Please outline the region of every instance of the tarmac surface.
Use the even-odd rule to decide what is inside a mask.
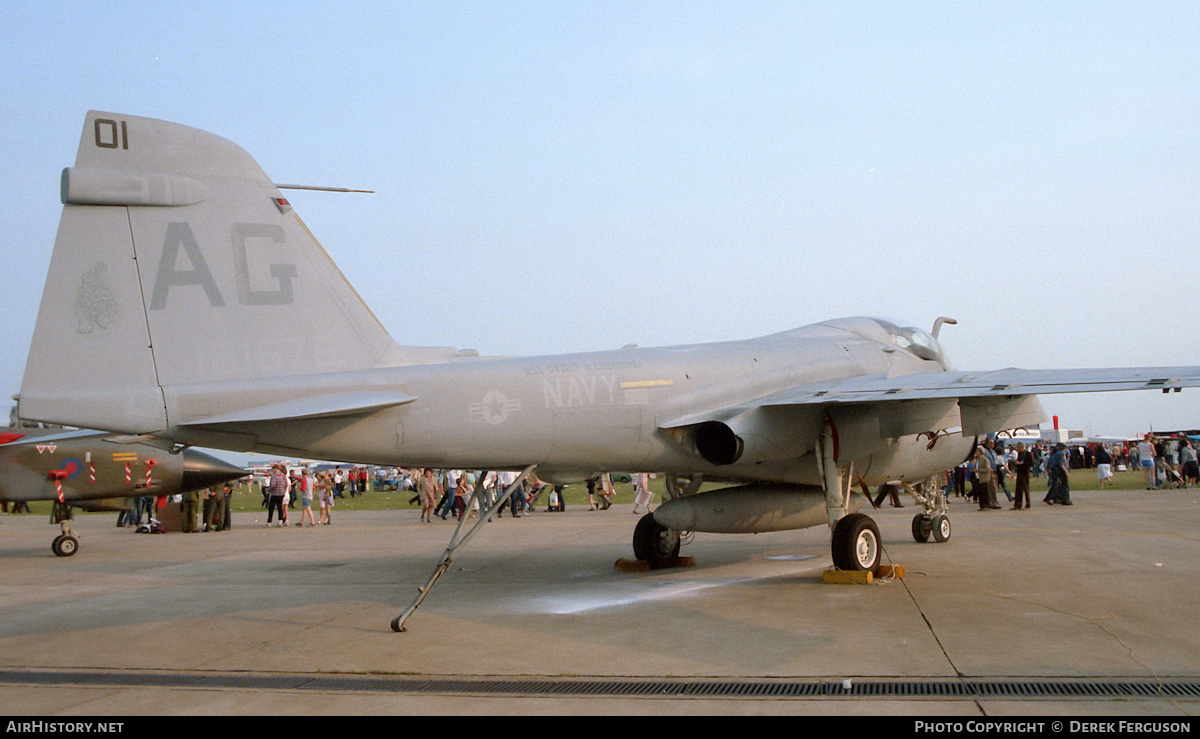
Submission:
[[[980,512],[961,500],[951,502],[952,537],[948,543],[915,543],[909,531],[915,507],[876,511],[888,559],[905,567],[906,577],[860,585],[825,584],[821,575],[830,564],[827,528],[746,536],[699,534],[682,550],[696,566],[649,572],[621,571],[613,563],[630,556],[634,517],[628,505],[594,512],[581,508],[490,522],[459,555],[400,634],[389,623],[413,601],[449,541],[453,522],[421,523],[416,511],[337,512],[332,526],[265,528],[265,513],[237,514],[228,533],[145,535],[114,527],[115,514],[78,516],[81,550],[71,558],[55,558],[49,547],[56,530],[42,515],[0,516],[0,715],[482,714],[818,714],[944,716],[1188,716],[1200,711],[1200,587],[1200,491],[1073,491],[1074,505]]]

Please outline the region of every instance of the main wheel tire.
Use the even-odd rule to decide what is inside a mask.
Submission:
[[[78,539],[73,535],[62,534],[55,538],[52,543],[52,550],[56,556],[63,557],[68,557],[74,555],[78,549]]]
[[[915,540],[920,543],[924,543],[929,540],[933,527],[931,520],[926,514],[916,514],[912,521],[912,533]]]
[[[873,571],[878,566],[881,555],[881,541],[878,529],[874,521],[866,515],[855,513],[843,517],[836,525],[833,534],[831,546],[834,566],[844,571]]]
[[[648,562],[653,569],[668,566],[678,555],[680,550],[680,541],[679,532],[664,527],[655,520],[652,514],[647,513],[639,520],[635,528],[633,539],[633,548],[636,559]]]
[[[932,534],[935,541],[941,543],[948,541],[951,536],[951,526],[948,517],[943,514],[936,515],[932,522]]]

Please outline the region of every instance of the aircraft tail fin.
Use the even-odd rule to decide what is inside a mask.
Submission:
[[[308,374],[452,359],[454,351],[399,348],[253,158],[239,146],[209,133],[165,121],[93,111],[87,115],[75,165],[62,172],[63,210],[18,404],[22,418],[137,433],[170,427],[163,388],[180,385]]]

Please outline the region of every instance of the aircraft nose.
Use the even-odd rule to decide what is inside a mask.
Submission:
[[[231,464],[205,453],[192,449],[187,449],[182,452],[184,465],[181,481],[181,490],[185,491],[216,486],[226,481],[236,479],[247,475],[246,471]]]

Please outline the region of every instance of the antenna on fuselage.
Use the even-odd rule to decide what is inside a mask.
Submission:
[[[303,185],[293,184],[280,184],[276,183],[275,187],[281,189],[305,190],[330,192],[353,193],[375,193],[371,190],[351,189],[352,188]]]
[[[937,339],[942,324],[957,325],[956,319],[943,316],[935,320],[931,333],[934,338]]]

